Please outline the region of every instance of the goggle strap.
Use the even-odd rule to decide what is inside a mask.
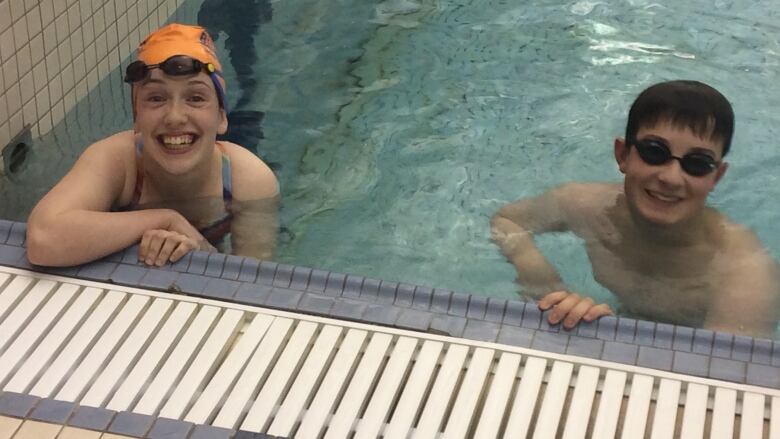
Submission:
[[[217,76],[223,76],[216,71],[209,74],[209,75],[214,85],[220,102],[226,114],[228,113],[228,107],[224,90],[220,82],[217,78]]]

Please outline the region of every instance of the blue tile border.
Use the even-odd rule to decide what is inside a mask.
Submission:
[[[106,409],[83,406],[79,406],[75,411],[68,423],[68,425],[75,427],[101,431],[105,431],[108,427],[116,414],[116,412]]]
[[[107,432],[122,435],[136,437],[144,437],[146,433],[150,430],[155,420],[152,416],[129,412],[120,412],[115,416],[108,429]]]
[[[593,322],[580,324],[574,330],[562,330],[561,325],[550,325],[547,319],[548,312],[543,312],[532,302],[473,295],[405,283],[382,280],[230,255],[193,251],[177,262],[163,267],[147,267],[137,261],[138,250],[136,245],[99,261],[77,267],[65,268],[31,267],[27,261],[23,244],[26,224],[0,220],[0,264],[54,274],[194,295],[214,299],[413,330],[505,344],[604,360],[780,389],[780,342],[620,317],[607,316]],[[78,408],[70,421],[77,423],[88,416]],[[99,412],[99,416],[113,418],[113,412]],[[197,428],[190,433],[191,438],[198,434]]]
[[[33,410],[40,400],[40,398],[31,395],[12,392],[5,392],[0,395],[0,415],[24,418]]]
[[[65,424],[76,408],[76,404],[69,402],[50,399],[44,399],[39,402],[30,415],[30,419],[52,423]]]

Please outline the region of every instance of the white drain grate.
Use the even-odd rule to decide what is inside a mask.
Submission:
[[[780,438],[780,391],[736,384],[500,345],[424,334],[83,281],[0,267],[0,389],[120,411],[124,410],[203,424],[299,438],[405,438],[518,437],[575,439],[589,437]]]

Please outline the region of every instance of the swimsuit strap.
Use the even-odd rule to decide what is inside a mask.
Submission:
[[[143,166],[142,162],[143,142],[143,138],[138,134],[135,141],[136,149],[135,147],[136,155],[136,178],[133,195],[128,207],[131,209],[135,209],[138,205],[140,201],[143,184]]]
[[[222,155],[222,174],[223,196],[223,201],[225,206],[225,210],[229,213],[232,213],[231,206],[232,208],[232,172],[230,159],[221,142],[215,142]]]

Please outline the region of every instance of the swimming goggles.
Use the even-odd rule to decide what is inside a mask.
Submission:
[[[216,67],[211,63],[204,63],[196,59],[183,55],[175,55],[158,64],[147,65],[142,61],[138,60],[128,65],[125,73],[124,82],[129,83],[133,83],[141,81],[148,77],[150,70],[157,68],[161,69],[166,74],[172,76],[183,76],[196,74],[202,71],[207,74],[211,74],[216,72]]]
[[[635,140],[631,142],[635,145],[640,158],[646,163],[653,166],[662,165],[672,160],[677,160],[680,164],[682,169],[691,176],[700,177],[707,175],[716,169],[719,162],[707,154],[694,152],[686,154],[682,157],[673,156],[667,145],[660,141],[651,139],[647,140]]]
[[[217,76],[221,76],[220,72],[216,70],[216,66],[211,63],[204,63],[191,57],[184,55],[175,55],[158,64],[147,65],[142,61],[138,60],[131,63],[127,66],[125,73],[124,82],[131,84],[145,80],[149,75],[150,70],[157,68],[163,71],[166,75],[173,76],[184,76],[197,74],[201,71],[209,75],[216,89],[220,106],[227,111],[226,103],[224,98],[225,94],[220,82],[217,80]]]

